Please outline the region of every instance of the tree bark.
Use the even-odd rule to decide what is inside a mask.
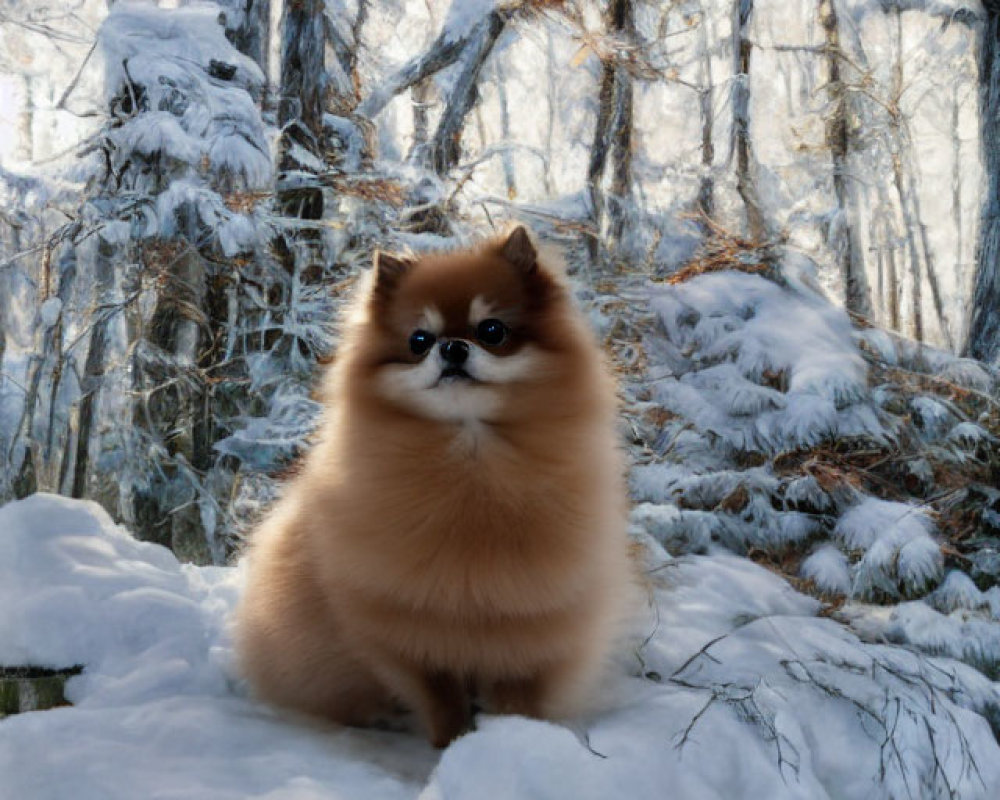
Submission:
[[[624,64],[619,62],[615,64],[615,95],[612,146],[612,173],[608,206],[610,250],[614,252],[620,250],[622,241],[626,235],[628,211],[631,202],[632,170],[633,95],[632,80]],[[630,43],[634,42],[636,33],[632,0],[613,0],[611,8],[613,29]]]
[[[1000,0],[983,0],[985,19],[978,38],[978,75],[981,148],[986,180],[976,257],[976,266],[968,340],[965,347],[967,354],[993,364],[1000,362]]]
[[[97,303],[97,319],[92,330],[84,368],[81,388],[82,394],[78,415],[77,443],[71,492],[71,496],[81,498],[86,497],[94,423],[105,365],[109,334],[107,317],[100,316],[102,307],[109,302],[114,280],[112,256],[115,248],[99,238],[95,262],[95,272]]]
[[[286,0],[281,21],[281,76],[279,96],[278,120],[282,130],[279,146],[278,166],[280,171],[315,172],[314,160],[322,160],[323,100],[326,87],[324,0]],[[313,220],[323,218],[323,193],[318,186],[296,186],[290,189],[282,188],[280,181],[277,192],[283,212],[289,216]]]
[[[467,46],[469,52],[456,79],[437,128],[430,143],[429,161],[435,172],[443,176],[457,164],[461,154],[461,136],[465,121],[477,98],[477,83],[480,73],[496,42],[506,25],[511,12],[497,9],[493,11],[477,25]]]
[[[135,517],[146,538],[168,546],[180,557],[202,563],[211,562],[193,497],[182,503],[177,496],[185,485],[177,474],[184,464],[205,467],[198,457],[212,442],[206,432],[198,429],[204,404],[205,388],[198,370],[202,341],[201,331],[208,322],[204,312],[207,283],[205,263],[196,248],[182,239],[172,251],[166,266],[165,284],[160,291],[146,337],[151,345],[167,357],[152,358],[143,373],[136,376],[138,382],[135,421],[137,427],[146,429],[153,441],[162,442],[171,460],[161,467],[173,493],[166,502],[160,494],[165,488],[155,486],[152,492],[138,492],[132,500]]]
[[[700,179],[697,206],[699,214],[702,218],[701,225],[703,233],[708,234],[715,211],[714,184],[713,168],[715,155],[714,140],[714,85],[706,26],[708,25],[707,16],[703,8],[700,30],[702,85],[699,95],[699,108],[701,120],[701,160],[702,174]]]
[[[770,239],[770,231],[759,195],[753,173],[756,167],[750,131],[750,78],[752,42],[749,36],[749,24],[754,8],[754,0],[734,0],[733,12],[734,60],[734,78],[732,91],[733,137],[737,163],[737,190],[744,204],[748,230],[751,238],[760,241]]]
[[[281,79],[279,113],[279,124],[283,126],[298,120],[317,138],[322,128],[323,94],[326,84],[324,51],[325,41],[323,16],[324,0],[286,0],[282,18],[281,61]]]
[[[588,163],[587,183],[595,234],[588,244],[591,263],[596,265],[601,262],[603,228],[607,222],[607,236],[611,253],[617,250],[625,234],[627,211],[631,199],[632,169],[633,93],[631,79],[621,57],[617,54],[602,62],[598,110],[594,136]],[[634,10],[632,0],[611,0],[605,16],[605,28],[621,43],[632,43],[635,37]],[[612,165],[607,197],[602,186],[609,158]]]
[[[847,96],[841,74],[841,51],[839,25],[834,0],[819,0],[818,17],[826,37],[827,85],[833,104],[832,112],[826,123],[826,142],[831,154],[833,182],[841,223],[835,227],[831,243],[839,265],[844,288],[845,307],[849,312],[871,319],[872,313],[870,290],[857,228],[857,212],[853,186],[849,185],[849,164],[850,134],[848,126]]]
[[[600,248],[601,229],[605,214],[604,203],[604,196],[601,185],[611,144],[611,130],[613,115],[615,72],[612,64],[604,62],[601,69],[601,78],[598,99],[598,110],[594,136],[589,157],[586,182],[590,199],[592,217],[594,225],[594,235],[587,241],[591,264],[597,265],[600,260]]]
[[[368,14],[368,0],[359,0],[356,16],[349,24],[346,19],[335,17],[329,11],[325,16],[325,38],[332,51],[333,58],[327,61],[329,85],[328,90],[328,104],[333,113],[343,116],[348,116],[353,112],[359,101],[360,78],[357,72],[357,61],[360,35]]]

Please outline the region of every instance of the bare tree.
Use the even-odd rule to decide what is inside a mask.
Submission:
[[[839,224],[835,228],[831,243],[839,264],[844,288],[845,307],[850,312],[869,319],[872,315],[871,297],[857,225],[857,212],[854,187],[849,183],[851,177],[848,159],[850,144],[848,99],[841,73],[841,62],[843,55],[841,50],[839,23],[834,0],[819,0],[818,17],[826,37],[827,90],[833,102],[833,107],[826,121],[826,142],[832,157],[832,176],[838,209]]]
[[[758,191],[754,173],[756,166],[753,150],[750,126],[750,108],[751,60],[753,44],[748,31],[754,8],[754,0],[734,0],[732,25],[733,35],[733,56],[732,113],[733,145],[736,157],[737,190],[744,204],[748,229],[752,238],[759,240],[771,238],[771,232]]]
[[[486,18],[477,25],[467,44],[467,55],[463,58],[460,70],[448,97],[437,128],[430,141],[428,157],[430,164],[438,174],[444,175],[456,165],[461,154],[461,136],[466,117],[471,110],[477,98],[476,86],[482,69],[511,15],[509,10],[497,8],[489,13]]]
[[[982,0],[985,18],[978,37],[979,106],[981,131],[981,146],[986,178],[986,182],[976,256],[976,267],[969,333],[965,348],[966,352],[974,357],[993,363],[1000,361],[1000,0]]]
[[[702,224],[706,234],[710,228],[710,223],[715,213],[714,160],[715,156],[714,137],[714,109],[715,91],[709,43],[709,18],[702,5],[699,29],[700,36],[701,84],[699,92],[699,109],[701,121],[701,162],[702,174],[700,179],[697,203],[699,214],[703,219]]]
[[[600,242],[605,221],[607,225],[608,248],[613,254],[618,248],[625,232],[627,208],[630,202],[632,179],[632,153],[633,99],[632,79],[627,66],[630,48],[635,48],[636,30],[632,0],[610,0],[605,13],[605,29],[612,43],[612,51],[602,58],[598,111],[586,177],[595,234],[588,242],[592,264],[602,261]],[[609,158],[611,162],[609,189],[606,197],[603,186]]]

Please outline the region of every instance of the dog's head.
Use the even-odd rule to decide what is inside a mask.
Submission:
[[[560,322],[566,299],[564,290],[553,274],[539,264],[536,249],[523,226],[506,235],[469,250],[409,257],[377,253],[364,341],[357,343],[365,350],[379,396],[405,411],[441,421],[490,420],[500,413],[514,391],[552,379],[553,359],[565,345],[566,329]]]

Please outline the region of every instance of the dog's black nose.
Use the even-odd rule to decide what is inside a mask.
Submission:
[[[459,340],[449,340],[442,343],[440,348],[442,357],[450,364],[455,366],[459,366],[465,363],[469,354],[469,346],[465,341]]]

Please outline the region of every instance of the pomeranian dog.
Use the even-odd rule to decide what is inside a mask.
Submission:
[[[628,607],[631,585],[625,530],[627,503],[616,433],[614,388],[596,343],[557,269],[542,263],[523,226],[469,250],[404,258],[381,253],[350,314],[338,356],[325,385],[327,413],[315,447],[251,542],[247,585],[236,619],[237,646],[243,671],[257,697],[349,725],[368,725],[403,707],[415,713],[433,745],[443,747],[470,726],[473,704],[493,712],[562,718],[590,709]]]

